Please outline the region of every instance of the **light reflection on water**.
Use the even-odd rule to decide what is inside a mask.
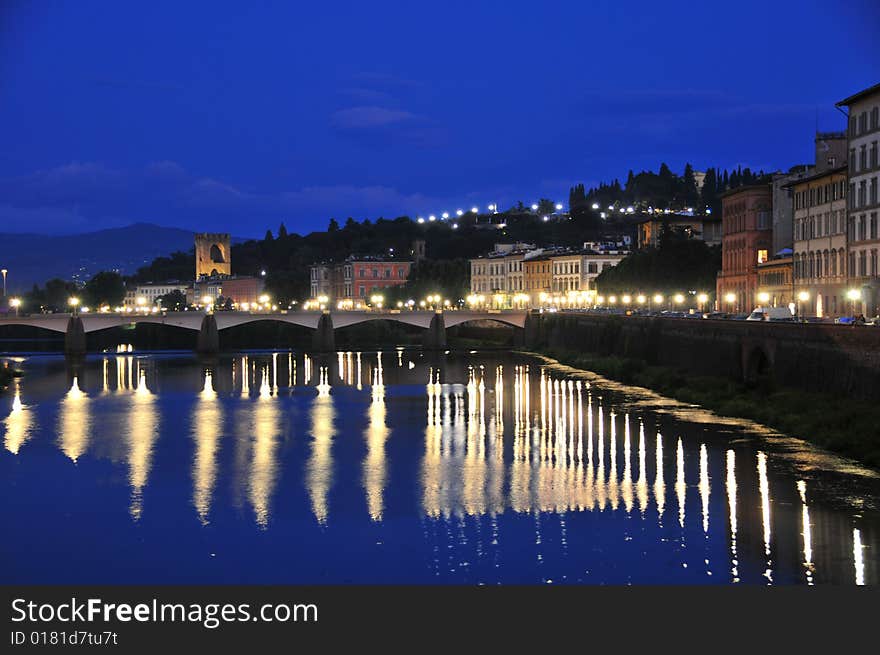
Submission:
[[[153,546],[117,563],[110,579],[104,569],[88,569],[92,554],[66,555],[88,580],[135,581],[179,551],[197,563],[163,568],[163,581],[339,581],[754,583],[762,584],[877,583],[877,481],[848,474],[803,472],[756,438],[735,429],[706,428],[621,401],[615,393],[523,358],[475,354],[432,357],[399,349],[383,353],[341,352],[329,357],[282,353],[248,354],[202,362],[186,357],[107,356],[71,367],[53,358],[28,360],[0,408],[5,449],[3,518],[63,533],[65,542],[95,545],[57,512],[87,516],[119,540],[138,539]],[[35,545],[26,529],[1,547],[27,581],[58,578],[60,563],[30,555]],[[220,573],[198,559],[205,538],[214,550],[263,551],[262,559],[248,555]],[[127,523],[114,513],[120,487],[125,487]],[[125,473],[124,484],[111,472],[119,465]],[[828,490],[848,488],[844,501]],[[86,502],[67,507],[70,493]],[[103,558],[112,560],[120,554],[109,548]],[[296,562],[299,551],[312,559]]]

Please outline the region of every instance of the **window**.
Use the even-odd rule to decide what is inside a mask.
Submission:
[[[768,260],[768,249],[759,249],[757,252],[757,263],[759,264],[763,263]]]

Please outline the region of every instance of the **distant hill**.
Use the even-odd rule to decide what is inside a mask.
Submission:
[[[86,280],[100,270],[117,270],[126,275],[134,273],[138,267],[148,264],[156,258],[178,250],[187,251],[193,247],[194,233],[188,230],[145,223],[136,223],[129,226],[73,235],[55,236],[21,233],[0,233],[0,268],[8,269],[8,284],[10,294],[26,291],[35,283],[41,284],[51,278]],[[234,243],[244,239],[233,238]]]

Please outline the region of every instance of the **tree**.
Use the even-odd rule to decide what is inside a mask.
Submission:
[[[333,233],[338,232],[340,228],[338,223],[335,218],[331,218],[328,227],[328,232]],[[353,221],[350,217],[348,221]]]
[[[551,200],[544,198],[540,198],[538,205],[538,214],[543,215],[551,214],[555,212],[555,204]]]
[[[690,163],[687,163],[684,170],[683,181],[683,200],[686,206],[691,207],[695,207],[700,200],[693,168]]]
[[[285,238],[288,236],[288,232],[284,223],[285,222],[281,222],[278,232],[278,238],[281,239]]]
[[[182,311],[187,305],[186,295],[181,290],[174,290],[159,297],[155,300],[162,308],[173,311]]]
[[[68,299],[78,295],[78,287],[73,283],[57,278],[53,278],[46,282],[45,289],[40,291],[38,295],[34,300],[39,298],[39,302],[28,303],[34,306],[42,306],[46,309],[52,311],[64,311],[68,306]]]
[[[264,239],[265,242],[270,242],[274,241],[274,238],[272,233],[271,230],[267,230]]]
[[[83,304],[93,306],[100,306],[105,305],[116,306],[121,304],[125,296],[125,285],[122,276],[116,271],[103,271],[98,273],[85,283],[83,291]]]

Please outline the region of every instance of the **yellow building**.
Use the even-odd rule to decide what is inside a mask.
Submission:
[[[783,307],[791,309],[791,303],[795,302],[792,279],[792,257],[788,256],[767,260],[757,266],[758,282],[756,304],[765,307]]]
[[[529,295],[531,304],[533,307],[541,305],[541,294],[551,294],[553,277],[552,260],[550,255],[543,255],[523,260],[523,280],[525,293]]]

